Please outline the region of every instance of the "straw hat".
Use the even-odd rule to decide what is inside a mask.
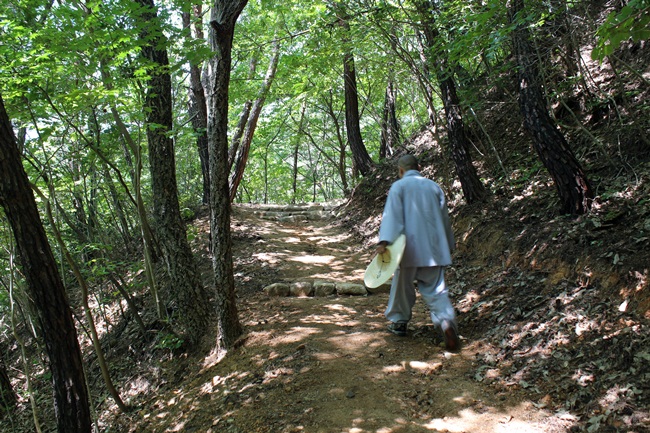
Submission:
[[[366,269],[364,277],[364,283],[367,288],[376,288],[380,286],[390,279],[400,262],[405,248],[406,238],[404,234],[400,234],[394,242],[386,247],[386,252],[380,255],[376,255]]]

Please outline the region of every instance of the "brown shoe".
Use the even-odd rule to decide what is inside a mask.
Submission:
[[[449,324],[444,331],[445,347],[448,351],[453,352],[457,352],[460,348],[460,340],[457,334],[453,325]]]

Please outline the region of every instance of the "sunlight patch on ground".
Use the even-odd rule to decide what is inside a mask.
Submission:
[[[313,236],[308,238],[308,240],[317,242],[318,245],[339,244],[348,240],[352,236],[348,234],[331,235],[329,234],[324,236]]]
[[[336,315],[314,315],[308,316],[301,320],[302,323],[311,324],[315,323],[318,324],[335,324],[339,326],[346,327],[352,327],[360,325],[360,322],[356,320],[350,320],[348,316],[334,314]]]
[[[350,314],[354,314],[358,312],[355,309],[341,305],[342,304],[330,304],[325,306],[325,308],[336,311],[342,311]]]
[[[413,361],[409,361],[407,364],[410,369],[417,371],[426,375],[432,372],[437,371],[442,369],[443,365],[441,362],[431,362]]]
[[[320,329],[311,327],[294,327],[288,331],[281,335],[276,336],[271,340],[267,341],[268,345],[273,347],[285,344],[300,342],[306,340],[311,336],[318,334],[322,332]]]
[[[382,370],[385,373],[395,373],[404,372],[405,370],[405,365],[390,365],[383,367]]]
[[[129,387],[126,392],[127,396],[131,397],[142,394],[145,394],[151,391],[152,385],[150,379],[140,376],[138,376],[128,383],[125,388]]]
[[[374,348],[383,346],[385,342],[383,338],[377,338],[376,334],[362,333],[357,333],[353,334],[348,334],[336,337],[332,337],[327,340],[340,350],[360,355],[365,355],[368,350]]]
[[[339,358],[340,357],[337,353],[329,352],[317,352],[319,353],[314,353],[313,356],[315,358],[319,361],[331,361]]]
[[[282,261],[285,256],[286,258],[286,254],[282,253],[258,253],[251,255],[255,258],[261,261],[263,261],[272,264],[276,264]]]
[[[518,419],[511,413],[493,414],[495,413],[479,413],[469,408],[460,411],[458,417],[447,417],[433,419],[422,426],[433,430],[446,431],[452,433],[470,432],[493,433],[504,433],[508,432],[527,433],[543,433],[544,429],[535,421],[527,421]],[[527,412],[531,409],[520,405],[520,407],[515,409],[517,411]]]
[[[236,371],[225,376],[221,376],[217,375],[213,376],[209,382],[205,382],[200,388],[199,394],[209,394],[222,389],[227,381],[231,381],[233,379],[243,379],[251,374],[248,372],[240,372]]]
[[[440,362],[432,362],[413,360],[405,360],[400,363],[401,364],[389,365],[382,368],[382,372],[387,373],[397,373],[406,372],[410,370],[426,375],[427,375],[440,370],[443,368],[443,364]]]
[[[270,330],[266,331],[257,331],[248,333],[247,345],[256,346],[267,343],[269,341],[274,337],[274,332]]]
[[[333,262],[336,258],[333,256],[308,255],[307,255],[304,256],[292,257],[287,260],[289,260],[306,264],[328,264]]]

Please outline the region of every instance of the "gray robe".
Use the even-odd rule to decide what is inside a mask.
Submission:
[[[409,170],[397,181],[390,188],[385,206],[379,233],[379,241],[385,241],[390,244],[403,232],[406,236],[406,246],[400,267],[417,267],[446,266],[451,264],[451,254],[455,247],[455,243],[444,193],[438,184],[424,177],[416,170]]]

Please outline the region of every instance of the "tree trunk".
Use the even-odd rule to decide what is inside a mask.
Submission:
[[[437,80],[439,84],[446,117],[447,133],[457,176],[461,184],[465,201],[470,204],[484,199],[488,193],[478,177],[469,152],[469,145],[466,135],[460,102],[457,94],[454,80],[451,72],[452,68],[448,66],[446,51],[440,49],[435,58],[429,59],[435,64]],[[432,51],[436,45],[437,40],[440,36],[434,20],[433,11],[435,7],[429,0],[418,2],[418,6],[422,21],[422,27],[428,52]]]
[[[147,135],[153,195],[153,210],[157,225],[156,227],[172,289],[171,293],[177,303],[178,311],[175,316],[185,336],[192,343],[197,343],[210,327],[214,313],[209,300],[209,295],[202,283],[187,239],[186,228],[181,218],[177,190],[175,157],[173,140],[169,135],[173,128],[171,80],[166,49],[167,42],[164,38],[154,5],[152,0],[139,0],[145,9],[140,19],[149,25],[141,29],[142,55],[155,66],[151,71],[145,101],[146,107]]]
[[[330,91],[327,97],[323,97],[324,106],[326,107],[326,113],[332,120],[336,134],[338,146],[338,161],[334,163],[340,176],[343,193],[347,196],[350,192],[347,177],[346,150],[347,144],[343,137],[342,128],[339,121],[339,117],[335,111],[333,105],[333,101],[332,92]],[[310,138],[315,146],[315,140],[309,135]]]
[[[207,130],[207,107],[204,89],[201,80],[201,65],[196,63],[190,62],[190,88],[188,106],[188,110],[190,115],[193,128],[196,135],[198,153],[201,166],[203,185],[202,203],[206,206],[209,202],[209,164]],[[202,6],[200,3],[192,6],[195,21],[194,30],[194,37],[198,40],[204,40],[204,36],[202,26]],[[185,12],[182,14],[183,26],[188,29],[188,35],[192,34],[190,13]],[[188,39],[193,39],[189,35]]]
[[[217,343],[220,350],[225,351],[233,346],[242,333],[242,328],[239,322],[235,297],[232,252],[232,239],[230,229],[230,210],[228,151],[228,92],[232,59],[232,46],[236,21],[248,0],[215,0],[212,9],[210,22],[209,41],[215,55],[210,61],[210,82],[208,86],[208,134],[210,169],[211,248],[215,280],[217,308]]]
[[[293,155],[292,178],[292,195],[291,204],[295,204],[297,199],[298,179],[298,163],[299,157],[300,143],[301,139],[304,134],[304,126],[305,116],[307,104],[307,99],[305,99],[301,105],[300,118],[298,124],[298,129],[293,137]]]
[[[4,415],[7,411],[11,411],[15,406],[17,399],[15,391],[14,391],[3,360],[0,358],[0,419],[2,419]]]
[[[363,142],[360,125],[360,117],[358,103],[358,96],[356,74],[354,57],[350,49],[346,46],[343,59],[344,73],[345,113],[347,136],[354,162],[355,167],[363,177],[375,166]],[[344,5],[340,3],[336,5],[338,18],[338,24],[344,31],[343,41],[344,45],[348,45],[350,29],[348,13],[344,9]]]
[[[396,93],[393,80],[389,79],[386,90],[382,119],[381,128],[380,159],[384,159],[391,156],[393,153],[393,149],[399,144],[400,134],[400,129],[396,114]]]
[[[397,93],[393,70],[395,69],[395,62],[393,57],[391,57],[388,64],[389,76],[385,94],[385,98],[381,124],[380,159],[392,156],[395,147],[399,144],[401,137],[400,127],[396,113],[396,105]],[[393,26],[390,33],[389,40],[393,52],[398,52],[397,43],[397,37],[395,27]]]
[[[452,158],[455,164],[456,172],[461,184],[464,198],[468,204],[474,203],[483,200],[487,196],[487,192],[479,177],[473,164],[469,151],[469,146],[465,130],[461,109],[455,87],[455,83],[451,76],[439,76],[439,80],[447,122],[448,136],[452,153]]]
[[[158,318],[163,319],[164,308],[158,293],[154,271],[154,263],[158,257],[158,250],[143,200],[141,186],[142,158],[141,146],[134,141],[126,125],[122,120],[114,103],[110,103],[111,114],[119,132],[123,139],[125,161],[130,168],[130,175],[136,197],[131,197],[130,191],[119,170],[113,165],[108,163],[107,159],[101,156],[99,149],[93,149],[105,163],[113,168],[125,191],[130,197],[136,208],[142,237],[145,275],[154,299]],[[109,90],[113,89],[112,79],[107,67],[101,62],[101,73],[104,86]],[[132,162],[131,151],[136,159],[135,166]]]
[[[279,43],[276,39],[273,49],[273,54],[266,73],[264,81],[259,91],[258,96],[253,105],[251,111],[237,156],[236,160],[235,169],[231,176],[229,184],[230,192],[230,201],[233,202],[237,192],[237,190],[242,179],[247,162],[253,137],[266,97],[268,94],[276,72],[280,56],[280,48]]]
[[[62,433],[89,433],[91,429],[91,419],[81,353],[71,312],[56,262],[47,239],[29,183],[21,162],[12,128],[0,95],[0,170],[3,174],[0,178],[0,202],[12,228],[30,294],[37,311],[38,319],[48,356],[54,391],[54,402],[58,431]]]
[[[51,209],[50,200],[35,187],[33,188],[46,205],[46,214],[55,238],[68,264],[79,284],[81,291],[81,299],[87,324],[90,331],[91,338],[101,373],[108,391],[111,395],[119,408],[125,413],[129,410],[123,402],[111,379],[107,362],[103,352],[92,314],[91,308],[88,301],[89,293],[88,286],[80,270],[66,246],[54,219]],[[54,186],[50,181],[48,187],[49,187],[50,197],[54,198]]]
[[[542,88],[539,81],[539,72],[537,68],[537,58],[530,42],[530,32],[523,21],[517,24],[517,15],[524,10],[524,0],[513,0],[509,11],[510,21],[517,26],[512,34],[514,48],[518,69],[519,95],[519,103],[525,126],[532,138],[534,147],[541,160],[553,179],[560,197],[561,213],[577,215],[586,213],[590,208],[593,197],[593,193],[586,175],[575,157],[566,140],[549,115]]]
[[[250,114],[252,106],[252,101],[247,100],[244,104],[239,120],[232,138],[230,147],[228,151],[228,169],[230,173],[233,167],[236,160],[237,155],[242,139]]]
[[[344,72],[345,94],[346,120],[346,126],[347,136],[355,163],[356,167],[363,176],[367,175],[374,166],[373,162],[363,142],[360,126],[360,120],[358,104],[358,98],[355,67],[353,55],[347,52],[344,57]]]

